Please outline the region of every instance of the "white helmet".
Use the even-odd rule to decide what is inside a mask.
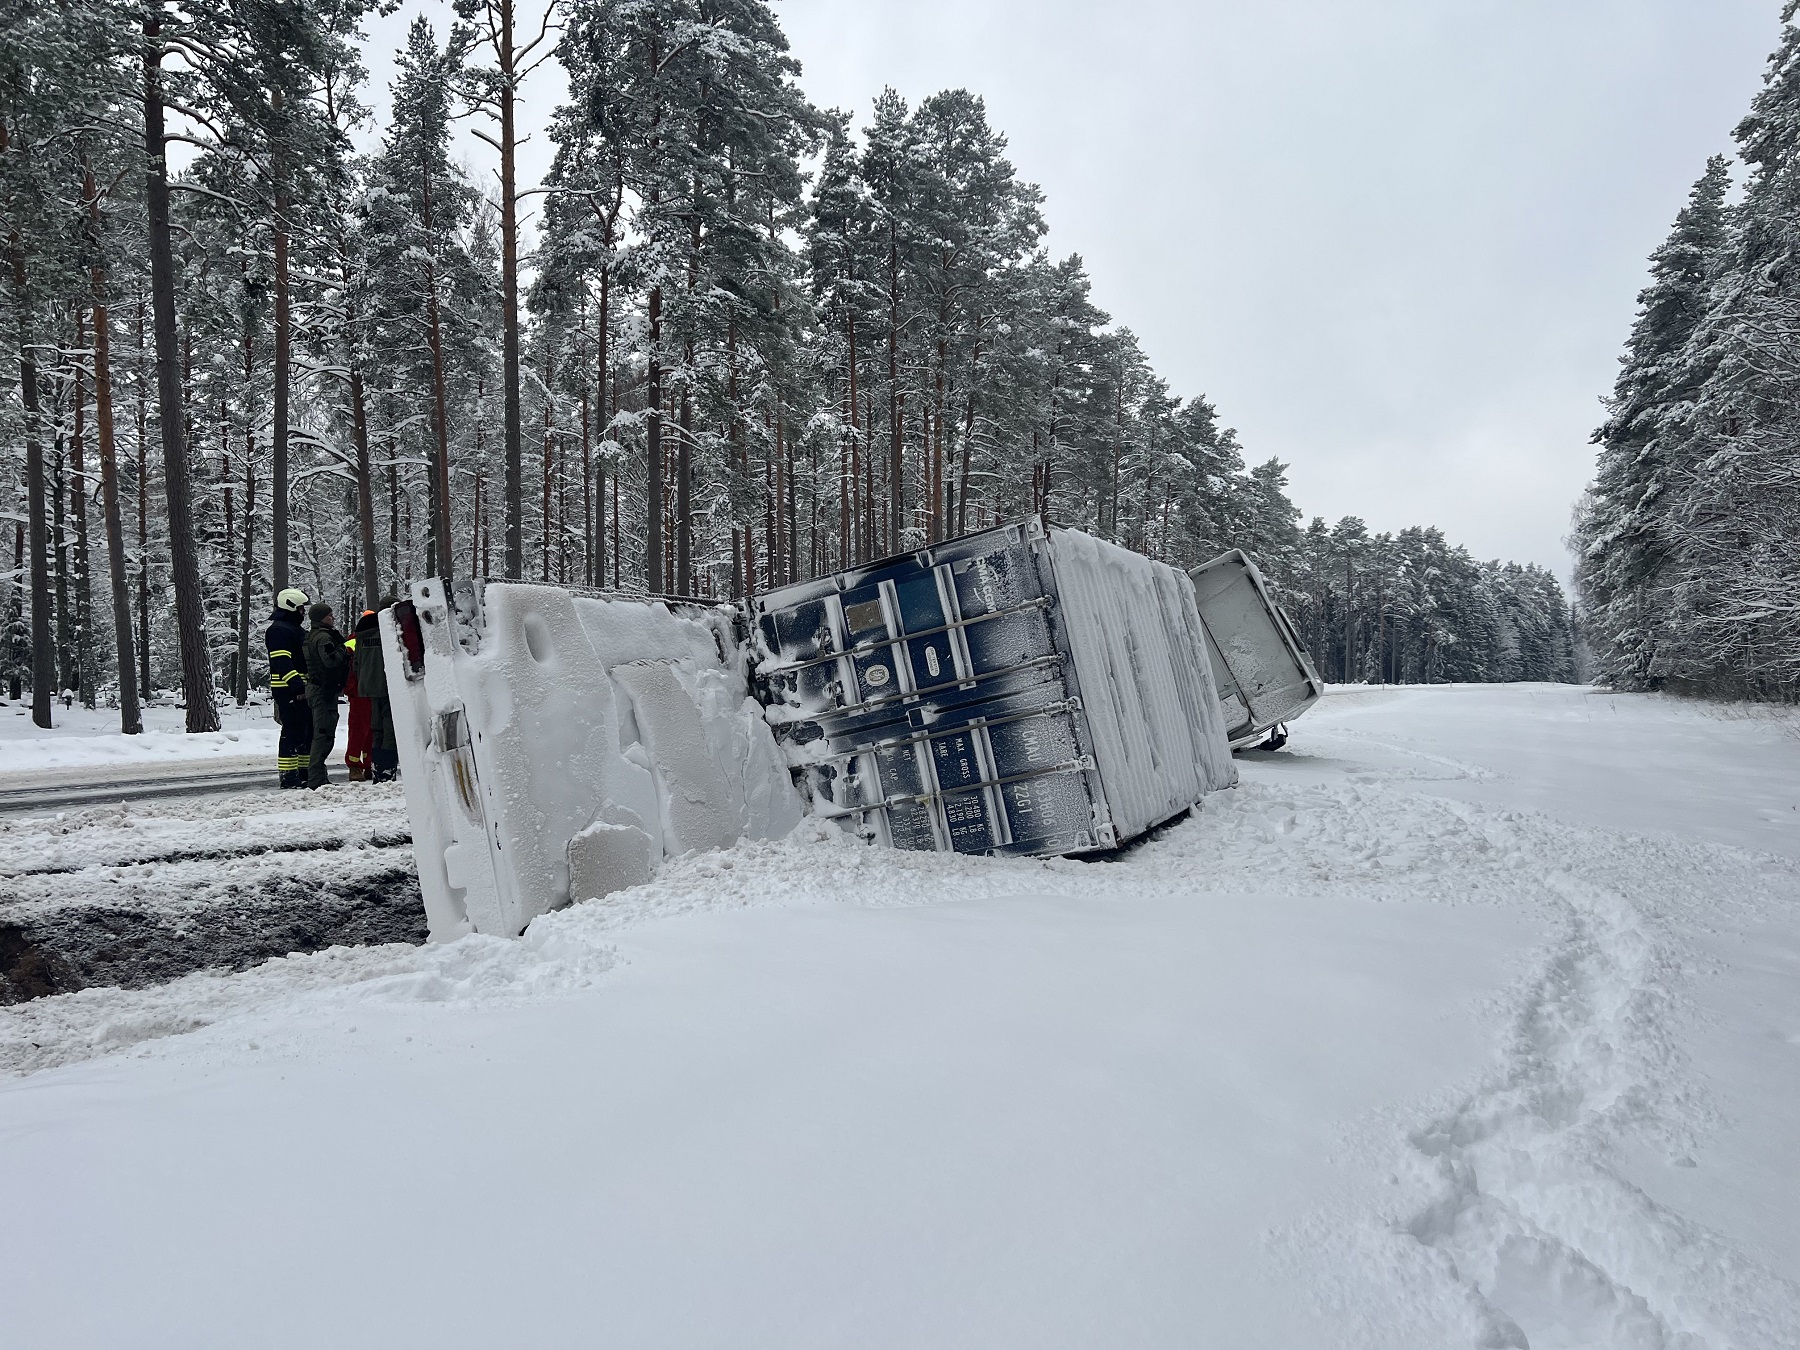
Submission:
[[[286,588],[279,592],[276,598],[276,607],[281,610],[297,613],[305,609],[308,603],[308,598],[304,592],[296,588]]]

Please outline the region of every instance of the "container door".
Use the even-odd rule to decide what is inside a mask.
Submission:
[[[1233,549],[1190,573],[1230,739],[1234,745],[1254,740],[1271,727],[1298,717],[1323,694],[1323,686],[1289,619],[1272,597],[1260,573],[1242,551]]]

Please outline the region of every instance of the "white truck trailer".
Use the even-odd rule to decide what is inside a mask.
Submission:
[[[1234,553],[1190,575],[1109,543],[1029,519],[725,606],[522,584],[421,581],[380,622],[403,781],[432,937],[519,933],[539,913],[646,882],[663,858],[788,833],[810,812],[878,845],[982,854],[1066,854],[1114,849],[1237,781],[1229,747],[1276,711],[1286,721],[1317,696],[1317,678],[1252,565]]]

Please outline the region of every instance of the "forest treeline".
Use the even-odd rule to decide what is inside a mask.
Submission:
[[[118,699],[127,730],[153,690],[179,687],[191,730],[215,726],[217,699],[244,701],[264,677],[257,637],[274,591],[295,584],[350,614],[419,575],[501,577],[701,597],[735,597],[1036,512],[1185,566],[1242,546],[1270,572],[1331,679],[1572,679],[1570,611],[1544,569],[1478,562],[1429,528],[1373,536],[1354,518],[1302,528],[1279,461],[1252,465],[1209,401],[1173,394],[1132,333],[1097,307],[1080,256],[1049,256],[1040,190],[1019,178],[979,96],[951,89],[913,104],[885,90],[864,119],[811,105],[773,12],[758,0],[459,0],[447,32],[412,23],[373,150],[357,153],[351,136],[369,117],[360,48],[368,0],[246,0],[210,8],[67,0],[16,6],[0,39],[0,221],[6,235],[3,510],[13,526],[0,674],[47,720],[54,692]],[[518,180],[518,97],[540,63],[556,59],[569,95],[548,128],[555,159],[543,183]],[[461,162],[472,135],[498,155],[491,192]]]
[[[1651,273],[1597,440],[1600,448],[1596,477],[1576,510],[1573,537],[1585,627],[1603,676],[1619,686],[1791,701],[1800,697],[1800,30],[1796,0],[1781,10],[1782,36],[1748,114],[1734,131],[1742,194],[1732,201],[1733,157],[1710,159],[1666,241],[1651,255]]]

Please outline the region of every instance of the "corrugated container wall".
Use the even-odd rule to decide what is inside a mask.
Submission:
[[[1192,807],[1206,793],[1237,781],[1191,581],[1174,568],[1080,533],[1045,527],[1036,519],[1000,527],[850,572],[778,589],[750,602],[753,680],[788,761],[806,777],[817,813],[835,817],[867,838],[904,848],[984,854],[1065,854],[1111,848]]]

